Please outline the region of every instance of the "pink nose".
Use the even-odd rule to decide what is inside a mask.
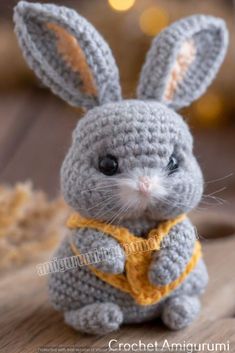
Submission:
[[[151,188],[151,182],[150,178],[146,177],[147,176],[143,176],[139,178],[139,191],[144,194],[148,194]]]

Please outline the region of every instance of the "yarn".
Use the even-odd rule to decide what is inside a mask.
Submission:
[[[148,272],[152,257],[152,252],[155,250],[160,250],[161,243],[165,237],[173,227],[184,220],[186,216],[184,215],[180,215],[174,219],[163,222],[156,228],[150,231],[145,239],[141,239],[141,242],[145,243],[149,241],[150,239],[154,241],[154,245],[151,250],[151,251],[128,254],[126,261],[126,273],[124,274],[114,275],[105,273],[98,270],[94,266],[89,265],[90,270],[99,278],[122,291],[130,294],[139,305],[149,305],[154,304],[161,300],[164,297],[168,295],[182,283],[190,272],[194,269],[201,257],[201,247],[199,241],[195,241],[195,246],[193,254],[183,273],[173,282],[165,286],[153,286],[148,279]],[[140,239],[126,229],[122,227],[111,225],[97,221],[93,219],[87,219],[77,214],[73,214],[68,221],[68,227],[72,229],[83,228],[91,228],[105,233],[119,241],[120,244],[123,245],[125,251],[125,244],[131,243],[136,241],[140,242]],[[73,243],[71,243],[71,249],[75,255],[80,255],[79,251]],[[145,248],[144,243],[142,248]]]

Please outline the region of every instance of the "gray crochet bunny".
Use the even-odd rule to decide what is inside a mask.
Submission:
[[[73,135],[72,144],[61,168],[61,184],[64,197],[68,204],[85,219],[92,219],[107,225],[111,224],[120,233],[127,231],[143,240],[147,233],[164,222],[173,220],[195,208],[200,201],[203,190],[203,177],[199,166],[193,154],[193,141],[188,126],[176,111],[188,105],[203,94],[216,75],[227,51],[228,37],[225,23],[220,19],[202,15],[196,15],[177,22],[162,32],[154,39],[141,73],[136,100],[122,100],[118,71],[110,50],[104,40],[90,24],[73,10],[53,5],[32,4],[22,1],[16,6],[14,18],[17,36],[25,58],[38,77],[58,95],[71,105],[86,108],[88,112],[78,123]],[[181,329],[190,324],[200,311],[199,297],[206,287],[208,279],[206,267],[201,257],[177,287],[171,287],[185,271],[192,258],[196,242],[195,230],[189,219],[185,218],[174,224],[164,238],[164,243],[160,249],[152,252],[147,274],[149,283],[154,288],[167,288],[167,295],[147,305],[142,305],[128,292],[96,274],[109,275],[113,278],[125,278],[129,269],[125,266],[128,257],[121,243],[110,234],[98,228],[88,226],[73,228],[55,254],[56,259],[67,258],[74,255],[71,244],[83,254],[102,249],[118,249],[118,255],[92,264],[61,272],[51,273],[49,281],[49,291],[51,300],[56,309],[63,312],[66,322],[79,331],[94,334],[103,334],[118,329],[122,323],[142,322],[160,317],[170,329]]]

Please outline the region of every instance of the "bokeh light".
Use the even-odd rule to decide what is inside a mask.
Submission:
[[[201,125],[207,126],[211,126],[218,125],[223,119],[223,112],[224,108],[223,99],[216,93],[212,92],[207,94],[195,104],[195,109],[197,120]]]
[[[143,33],[150,36],[154,36],[157,34],[164,28],[169,24],[169,15],[165,9],[164,8],[153,6],[155,7],[150,7],[144,10],[145,11],[141,14],[139,24],[141,29]]]
[[[128,10],[134,5],[135,1],[136,0],[108,0],[109,3],[112,8],[117,11],[126,11]]]

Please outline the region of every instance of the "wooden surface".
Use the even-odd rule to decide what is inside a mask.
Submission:
[[[223,186],[228,189],[215,195],[227,200],[220,205],[217,200],[207,197],[201,209],[194,213],[195,220],[198,225],[200,238],[209,238],[204,241],[204,248],[205,260],[208,266],[211,280],[207,291],[203,299],[203,308],[200,318],[189,328],[178,333],[170,332],[163,327],[159,322],[124,327],[119,331],[102,338],[82,336],[63,324],[62,316],[52,310],[47,299],[46,278],[39,278],[35,271],[35,264],[19,269],[14,269],[0,278],[0,353],[37,352],[40,347],[64,346],[95,347],[101,349],[107,346],[110,339],[116,339],[120,342],[132,343],[141,340],[146,343],[157,341],[162,342],[165,338],[174,343],[186,341],[196,343],[206,342],[210,343],[230,341],[230,351],[235,353],[235,278],[234,274],[235,262],[234,250],[235,246],[235,222],[234,218],[235,192],[235,176],[228,176],[234,169],[235,129],[228,128],[215,131],[195,132],[196,138],[196,153],[199,158],[206,175],[205,179],[210,182],[205,193],[210,194],[216,192]],[[13,183],[20,180],[32,179],[37,188],[41,188],[48,192],[51,196],[55,196],[59,190],[59,170],[61,162],[69,144],[72,130],[76,123],[78,115],[76,111],[69,108],[55,98],[42,95],[37,92],[28,92],[20,94],[1,97],[0,104],[0,182]],[[217,178],[224,179],[215,183],[211,181]]]

